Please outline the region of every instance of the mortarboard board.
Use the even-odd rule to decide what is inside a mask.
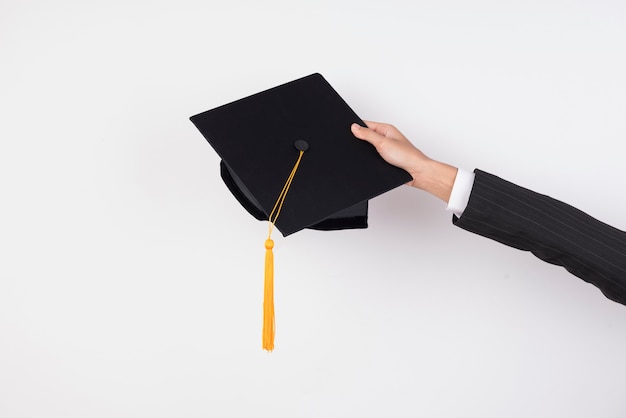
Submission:
[[[273,350],[273,262],[271,232],[274,225],[285,237],[305,228],[331,230],[367,227],[368,200],[412,180],[407,172],[385,162],[371,145],[354,137],[350,129],[352,123],[365,124],[321,75],[315,73],[196,115],[189,118],[221,158],[221,175],[228,188],[246,210],[258,220],[270,220],[270,231],[266,245],[266,264],[264,334],[263,348]]]
[[[355,139],[350,130],[351,123],[365,124],[321,75],[316,73],[193,116],[190,119],[221,158],[221,175],[228,188],[247,211],[259,220],[267,220],[292,166],[298,157],[297,141],[305,141],[308,147],[294,179],[283,209],[275,225],[285,237],[305,228],[329,230],[367,227],[367,201],[411,180],[411,176],[405,171],[386,163],[370,144]]]

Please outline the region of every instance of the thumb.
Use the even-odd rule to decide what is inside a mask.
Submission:
[[[363,127],[356,123],[351,124],[351,130],[354,136],[359,139],[364,140],[375,146],[381,143],[384,139],[386,138],[373,130],[367,127]]]

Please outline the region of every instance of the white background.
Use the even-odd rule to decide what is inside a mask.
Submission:
[[[0,417],[45,417],[625,417],[626,406],[626,308],[605,298],[596,288],[531,256],[454,227],[442,202],[413,188],[401,187],[370,201],[369,229],[329,233],[307,230],[284,239],[276,232],[277,349],[271,354],[261,351],[261,310],[265,225],[251,218],[229,193],[219,177],[218,157],[188,119],[191,115],[314,72],[320,72],[362,118],[393,123],[430,156],[471,170],[477,167],[569,203],[620,229],[626,229],[623,143],[626,138],[626,4],[622,1],[375,1],[367,0],[299,2],[289,1],[0,1]]]

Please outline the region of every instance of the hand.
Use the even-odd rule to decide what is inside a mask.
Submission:
[[[426,165],[430,159],[410,142],[398,129],[391,125],[368,121],[365,121],[367,128],[362,127],[355,123],[351,128],[354,135],[360,139],[365,140],[373,145],[384,160],[393,165],[401,168],[408,172],[413,177],[413,181],[407,184],[416,187],[416,179],[419,177],[424,165]]]
[[[424,190],[448,202],[457,171],[455,167],[434,160],[428,157],[411,143],[398,129],[391,125],[377,122],[365,121],[367,127],[362,127],[357,124],[352,124],[351,129],[354,136],[372,144],[384,160],[393,165],[403,169],[409,173],[413,179],[408,185]]]

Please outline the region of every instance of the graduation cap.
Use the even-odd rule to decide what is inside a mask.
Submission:
[[[354,137],[350,129],[352,123],[364,124],[321,74],[315,73],[196,115],[189,118],[221,158],[220,168],[221,176],[228,188],[246,210],[258,220],[269,220],[269,232],[266,244],[266,281],[265,304],[272,298],[271,313],[266,306],[264,325],[264,348],[271,351],[273,347],[273,282],[273,262],[271,234],[274,225],[285,237],[303,229],[332,230],[359,228],[367,228],[368,200],[412,180],[407,172],[385,162],[371,145]]]

